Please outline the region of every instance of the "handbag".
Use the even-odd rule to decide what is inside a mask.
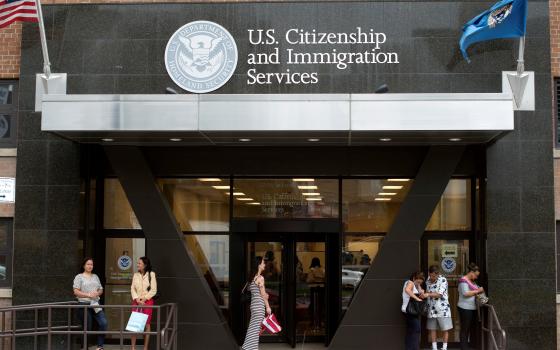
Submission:
[[[135,311],[133,311],[128,321],[126,328],[125,328],[127,331],[139,333],[144,331],[148,319],[148,315],[146,314]]]
[[[476,301],[478,305],[483,305],[488,303],[489,301],[489,299],[485,293],[481,293],[476,295]]]
[[[271,334],[275,334],[281,332],[282,328],[278,322],[274,314],[270,314],[264,318],[261,325],[261,329],[260,334],[263,334],[265,331]]]
[[[424,301],[421,301],[421,302],[411,298],[408,303],[406,309],[406,313],[413,316],[419,316],[424,314],[424,310],[426,310]]]
[[[251,300],[251,293],[249,289],[249,282],[246,282],[241,292],[240,299],[241,299],[241,303],[243,304]]]

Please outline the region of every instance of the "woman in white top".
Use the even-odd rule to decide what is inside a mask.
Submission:
[[[148,319],[146,323],[145,331],[150,333],[151,329],[150,325],[153,308],[141,308],[141,306],[154,306],[154,298],[157,293],[157,284],[156,275],[152,270],[151,261],[146,257],[142,257],[138,259],[137,266],[138,271],[134,274],[131,287],[132,305],[140,307],[134,310],[148,315]],[[144,350],[149,350],[149,335],[144,335]],[[135,350],[136,341],[136,337],[134,334],[131,339],[132,350]]]
[[[421,286],[424,283],[425,279],[423,272],[417,271],[411,275],[411,277],[403,284],[402,297],[403,301],[401,310],[405,315],[407,328],[405,342],[405,350],[418,350],[420,345],[420,338],[421,328],[419,315],[412,315],[407,313],[407,306],[411,299],[421,302],[424,297],[424,291]]]

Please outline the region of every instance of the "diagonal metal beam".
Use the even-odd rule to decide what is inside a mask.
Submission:
[[[461,146],[432,146],[428,151],[408,194],[401,206],[392,226],[382,243],[379,252],[360,285],[328,349],[337,350],[365,349],[372,348],[397,350],[404,348],[405,323],[400,311],[402,286],[409,275],[420,267],[420,242],[425,229],[444,191],[460,160],[465,148]]]
[[[150,168],[139,148],[132,146],[105,146],[104,150],[112,166],[118,177],[146,237],[148,253],[158,277],[158,286],[162,294],[162,300],[157,302],[179,302],[179,349],[239,349],[229,329],[207,284],[201,274],[185,243],[183,235],[167,202],[160,191]]]

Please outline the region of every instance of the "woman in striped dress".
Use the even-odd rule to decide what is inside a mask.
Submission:
[[[251,293],[251,303],[250,307],[251,315],[250,321],[242,348],[244,350],[258,350],[259,344],[259,336],[261,325],[265,315],[265,310],[267,315],[271,315],[271,309],[268,302],[268,295],[265,289],[265,281],[263,276],[261,275],[266,266],[266,262],[262,257],[258,256],[255,260],[257,268],[254,276],[248,287]]]

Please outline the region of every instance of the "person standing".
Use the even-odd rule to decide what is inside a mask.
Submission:
[[[259,336],[262,322],[266,314],[270,315],[272,312],[268,302],[268,295],[265,288],[265,280],[262,274],[266,267],[266,260],[259,256],[255,257],[255,263],[256,267],[251,282],[246,285],[251,293],[251,300],[250,309],[251,315],[249,324],[244,342],[242,346],[242,350],[258,350],[259,346]]]
[[[100,296],[103,294],[103,288],[97,275],[93,273],[94,262],[93,259],[88,257],[89,258],[84,259],[81,266],[81,273],[75,276],[73,283],[73,292],[77,299],[80,305],[99,305]],[[107,321],[104,312],[101,308],[87,308],[87,330],[91,332],[94,319],[98,325],[98,331],[107,331]],[[103,350],[105,337],[104,333],[97,336],[97,350]],[[78,317],[80,322],[84,322],[84,308],[78,308]]]
[[[133,306],[138,306],[136,310],[141,313],[148,315],[145,330],[146,332],[150,332],[151,328],[150,324],[153,310],[152,308],[142,308],[141,306],[154,306],[154,297],[157,293],[157,285],[156,274],[152,270],[152,266],[148,257],[139,257],[137,264],[137,272],[134,274],[131,287],[132,303]],[[149,335],[144,335],[144,350],[148,350],[149,346]],[[131,340],[132,350],[135,350],[136,342],[136,336],[132,335]]]
[[[403,301],[401,311],[405,314],[407,330],[406,329],[405,348],[407,350],[419,350],[420,344],[420,336],[421,332],[420,315],[414,315],[407,313],[407,307],[411,299],[422,303],[424,295],[424,291],[421,287],[425,280],[424,273],[419,270],[411,275],[411,277],[403,284],[402,299]]]
[[[438,265],[433,265],[429,267],[429,277],[427,283],[427,287],[425,295],[427,298],[428,307],[427,324],[427,328],[430,332],[430,338],[432,345],[432,350],[437,350],[437,329],[441,330],[443,334],[443,350],[447,349],[449,334],[449,330],[453,329],[453,323],[451,317],[451,310],[448,298],[448,284],[447,280],[444,276],[440,275],[440,271]]]
[[[470,262],[466,275],[459,279],[458,289],[459,293],[459,298],[457,306],[460,322],[460,340],[461,350],[469,350],[469,336],[473,328],[473,324],[477,316],[476,295],[484,293],[484,289],[476,285],[475,280],[480,276],[480,268],[475,264]]]

